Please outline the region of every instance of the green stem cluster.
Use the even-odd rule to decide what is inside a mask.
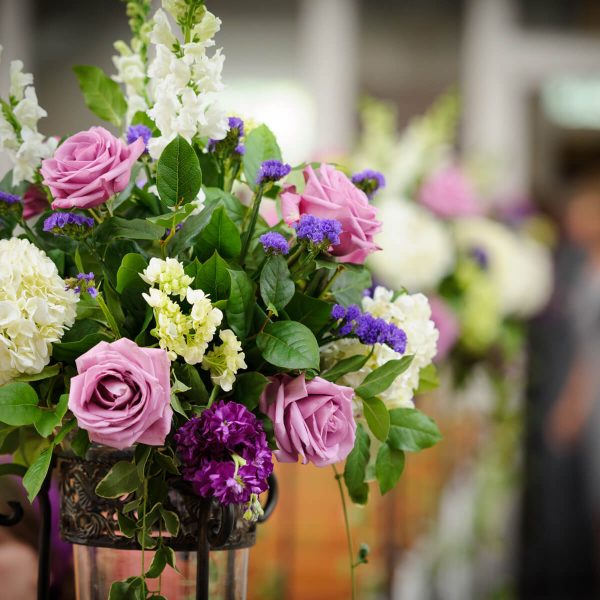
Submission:
[[[332,465],[339,491],[342,505],[343,511],[349,558],[349,565],[351,580],[351,596],[352,600],[356,600],[356,587],[355,572],[356,564],[354,560],[354,554],[353,543],[348,514],[347,505],[341,480],[343,475],[337,471],[336,465]]]

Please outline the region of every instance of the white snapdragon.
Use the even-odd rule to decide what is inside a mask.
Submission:
[[[0,270],[0,385],[7,383],[20,374],[38,374],[50,360],[52,343],[59,341],[67,328],[74,323],[78,296],[71,290],[66,289],[65,281],[59,276],[56,266],[45,254],[27,240],[13,238],[0,241],[0,263],[4,266]]]
[[[125,94],[127,102],[127,110],[126,119],[129,124],[137,112],[145,112],[148,108],[148,104],[145,97],[146,91],[146,66],[140,54],[133,51],[124,41],[118,41],[113,45],[119,54],[112,57],[114,66],[117,70],[117,74],[112,77],[115,82],[122,83],[125,87]]]
[[[222,344],[214,347],[212,351],[206,353],[202,361],[202,368],[206,370],[210,371],[211,379],[214,385],[220,386],[222,390],[226,392],[231,390],[235,381],[235,376],[238,370],[247,368],[245,361],[245,355],[242,349],[241,342],[238,340],[233,331],[228,329],[222,330],[219,334]]]
[[[25,87],[33,85],[33,75],[28,73],[23,73],[23,62],[20,60],[13,60],[10,65],[10,84],[9,93],[12,99],[16,102],[18,102],[24,98]]]
[[[384,284],[396,289],[407,288],[410,292],[433,290],[445,276],[452,270],[455,260],[453,240],[450,231],[445,224],[438,220],[423,208],[403,199],[387,196],[378,206],[378,218],[388,225],[376,238],[377,244],[381,247],[381,251],[375,253],[369,258],[369,263],[376,275]]]

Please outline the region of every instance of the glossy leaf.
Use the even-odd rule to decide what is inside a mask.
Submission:
[[[373,397],[369,398],[363,399],[363,412],[370,430],[377,439],[383,442],[387,439],[390,428],[390,415],[388,410],[382,400],[377,397]]]
[[[243,159],[243,168],[246,181],[253,190],[257,189],[256,181],[259,168],[264,161],[272,159],[282,160],[281,151],[274,135],[266,125],[260,125],[252,130],[246,137],[245,142],[245,151]]]
[[[202,175],[198,158],[192,146],[182,137],[178,136],[165,147],[157,163],[157,187],[159,195],[162,201],[169,206],[179,203],[186,203],[194,200],[197,196],[202,183]]]
[[[116,498],[131,493],[137,488],[141,481],[136,466],[130,462],[124,461],[119,461],[114,465],[103,479],[98,484],[96,488],[96,493],[100,496],[106,498]]]
[[[341,360],[331,368],[325,372],[321,374],[321,377],[330,381],[335,382],[346,374],[360,370],[366,363],[369,358],[368,354],[364,355],[355,355]]]
[[[279,321],[274,323],[268,323],[263,332],[257,336],[257,345],[261,352],[264,359],[276,366],[289,369],[319,369],[319,349],[318,344],[312,332],[306,327],[300,323],[292,321]]]
[[[367,504],[369,490],[366,481],[366,471],[370,456],[370,439],[360,422],[357,426],[355,444],[353,449],[346,459],[344,474],[344,480],[350,497],[355,504]]]
[[[416,409],[408,408],[398,408],[390,411],[391,424],[388,439],[388,443],[393,447],[399,450],[418,451],[431,447],[442,439],[441,434],[435,422],[430,418]]]
[[[127,109],[127,104],[123,94],[118,84],[106,75],[102,69],[94,66],[79,65],[73,68],[78,80],[80,88],[83,94],[86,105],[92,112],[102,119],[115,125],[120,126]]]
[[[239,229],[229,217],[226,212],[224,207],[220,206],[214,211],[208,224],[203,230],[195,249],[195,254],[200,261],[204,261],[208,258],[216,251],[224,258],[228,259],[238,257],[241,249],[241,241]]]
[[[27,491],[27,495],[30,502],[34,502],[33,501],[39,492],[50,467],[53,450],[53,446],[45,449],[29,467],[23,478],[23,485]]]
[[[206,293],[210,295],[210,298],[213,303],[219,300],[228,298],[231,284],[231,279],[228,270],[228,264],[216,253],[198,269],[195,283],[197,288],[201,289]]]
[[[413,356],[405,356],[400,359],[389,361],[380,367],[369,373],[360,386],[356,389],[356,393],[363,398],[370,398],[379,394],[387,390],[397,377],[406,371],[412,362]]]
[[[405,457],[404,452],[393,447],[387,443],[383,443],[380,447],[377,454],[375,468],[376,476],[381,494],[383,495],[395,487],[401,477],[405,464]]]
[[[270,256],[267,259],[260,275],[260,290],[261,296],[266,307],[272,309],[276,313],[286,307],[291,300],[295,293],[295,284],[291,279],[286,260],[283,256]]]
[[[34,389],[28,383],[11,383],[0,386],[0,422],[16,427],[33,424],[40,418],[42,411],[38,406],[38,397]]]
[[[226,312],[227,320],[231,328],[240,340],[244,340],[248,334],[252,324],[253,310],[255,302],[255,284],[244,271],[229,270],[231,281],[229,297],[226,308]]]

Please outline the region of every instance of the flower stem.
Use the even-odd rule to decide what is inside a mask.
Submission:
[[[207,406],[207,409],[211,407],[218,394],[218,392],[220,388],[219,386],[215,385],[212,390],[209,399]]]
[[[356,565],[354,559],[354,554],[351,530],[350,527],[346,501],[341,481],[343,475],[338,472],[335,465],[331,465],[335,474],[335,478],[337,482],[342,504],[345,526],[349,557],[349,564],[351,580],[351,596],[352,600],[355,600],[356,596],[355,569]]]
[[[243,235],[243,244],[240,256],[240,264],[243,265],[247,254],[257,221],[263,194],[263,186],[260,185],[257,191],[254,199],[250,221],[250,223],[247,229]]]
[[[119,339],[122,337],[115,319],[105,302],[102,293],[99,292],[97,296],[97,301],[107,321],[107,322],[115,337],[115,339]]]
[[[319,295],[319,298],[323,298],[325,295],[330,289],[333,283],[339,275],[343,272],[344,268],[344,265],[340,264],[337,268],[333,276],[331,277],[326,285]]]
[[[146,517],[147,507],[148,485],[148,479],[144,474],[144,482],[143,493],[144,493],[142,509],[143,510],[142,521],[142,527],[143,531],[142,533],[141,556],[141,568],[142,572],[141,576],[145,584],[146,573],[145,566],[145,554],[146,532]]]

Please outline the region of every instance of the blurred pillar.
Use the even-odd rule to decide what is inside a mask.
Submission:
[[[317,117],[317,152],[330,154],[348,150],[352,147],[356,126],[356,117],[358,82],[359,8],[358,0],[302,0],[300,6],[299,31],[299,54],[303,72],[303,77],[314,100]]]
[[[20,59],[24,62],[26,72],[33,72],[32,55],[32,49],[33,9],[31,0],[0,0],[0,44],[4,47],[0,61],[0,97],[7,97],[9,89],[9,66],[11,60]],[[0,178],[10,166],[6,158],[0,152]]]

